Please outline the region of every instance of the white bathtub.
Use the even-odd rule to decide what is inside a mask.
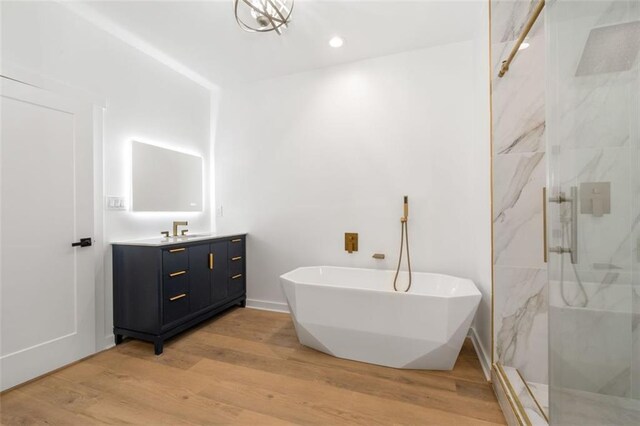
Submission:
[[[453,368],[482,296],[471,280],[429,273],[414,273],[412,289],[407,293],[393,292],[393,278],[396,271],[387,271],[323,266],[299,268],[279,277],[291,312],[299,341],[304,345],[337,357],[397,368],[418,369],[449,370]],[[407,285],[407,273],[399,275],[399,289]]]

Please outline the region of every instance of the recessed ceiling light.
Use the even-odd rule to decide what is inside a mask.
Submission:
[[[523,50],[527,49],[530,45],[527,41],[523,41],[519,47],[518,50]]]
[[[334,48],[338,48],[343,46],[344,42],[344,40],[340,37],[336,36],[332,38],[331,38],[329,42],[329,45]]]

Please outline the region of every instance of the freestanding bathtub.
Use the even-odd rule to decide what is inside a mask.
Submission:
[[[394,271],[389,271],[323,266],[299,268],[281,276],[281,284],[289,306],[298,338],[301,344],[337,357],[397,368],[416,369],[449,370],[453,368],[482,296],[471,280],[430,273],[413,273],[413,283],[409,293],[393,292]],[[406,273],[400,273],[398,288],[405,288],[408,278]]]

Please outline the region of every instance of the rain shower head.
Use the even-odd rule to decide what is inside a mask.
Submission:
[[[575,76],[582,76],[606,73],[627,71],[632,68],[640,50],[640,20],[631,22],[595,28],[591,30],[583,51]]]

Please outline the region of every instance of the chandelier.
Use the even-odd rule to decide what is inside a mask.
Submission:
[[[287,27],[291,20],[291,14],[294,4],[294,0],[234,0],[234,11],[236,20],[239,26],[244,30],[250,32],[267,32],[274,31],[281,36],[283,29]]]

